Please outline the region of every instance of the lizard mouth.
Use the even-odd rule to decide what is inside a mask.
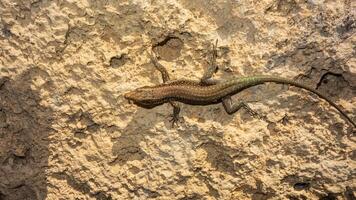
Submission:
[[[129,100],[132,99],[131,95],[132,97],[131,93],[133,92],[128,92],[124,94],[124,98],[129,99]]]
[[[132,92],[128,92],[124,94],[124,98],[127,99],[129,104],[135,103],[134,102],[134,98],[132,96]]]

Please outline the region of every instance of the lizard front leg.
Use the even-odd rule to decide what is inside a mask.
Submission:
[[[261,118],[258,113],[251,109],[249,105],[246,103],[242,101],[239,102],[234,104],[233,105],[232,100],[230,96],[228,96],[222,99],[222,103],[226,112],[231,115],[238,111],[238,110],[242,108],[246,109],[249,113],[251,115],[254,117],[256,117]]]
[[[165,83],[170,80],[170,78],[168,72],[165,67],[158,62],[157,58],[149,54],[150,58],[152,62],[156,68],[161,73],[163,82]],[[169,101],[170,104],[173,108],[172,120],[171,118],[170,122],[172,122],[172,127],[176,124],[178,123],[180,110],[180,105],[175,101]]]

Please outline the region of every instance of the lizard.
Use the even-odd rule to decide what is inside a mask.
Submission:
[[[151,61],[162,76],[163,83],[158,85],[141,87],[129,92],[125,93],[124,96],[128,101],[146,109],[150,109],[168,102],[173,108],[173,112],[171,121],[173,126],[179,120],[180,107],[178,103],[179,102],[192,105],[206,105],[222,103],[225,110],[230,115],[236,112],[242,108],[246,109],[252,116],[258,116],[258,114],[250,108],[248,104],[243,101],[233,104],[232,101],[231,96],[251,87],[269,82],[280,84],[285,84],[304,89],[313,93],[325,100],[337,110],[339,111],[341,115],[355,127],[356,125],[344,111],[328,97],[319,91],[305,84],[291,79],[279,77],[280,76],[257,75],[246,77],[237,77],[222,81],[214,80],[212,77],[214,73],[218,70],[218,66],[216,65],[217,49],[216,51],[217,40],[215,46],[213,43],[213,51],[208,69],[205,72],[200,81],[188,80],[171,80],[167,71],[164,66],[159,63],[156,57],[154,57],[149,53]]]

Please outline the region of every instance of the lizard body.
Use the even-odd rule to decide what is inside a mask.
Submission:
[[[271,82],[290,85],[307,90],[317,95],[321,98],[325,100],[340,112],[352,125],[356,127],[355,123],[351,119],[341,108],[320,92],[306,85],[289,79],[273,76],[269,76],[259,75],[261,76],[242,77],[236,78],[212,85],[205,85],[197,81],[181,80],[173,81],[153,86],[146,86],[125,94],[125,98],[144,108],[152,108],[172,101],[176,101],[192,105],[208,105],[212,104],[223,103],[227,113],[231,114],[235,111],[228,110],[225,104],[225,97],[229,97],[240,92],[245,89],[268,82]]]
[[[335,108],[356,128],[356,125],[346,113],[328,97],[311,87],[299,82],[290,79],[273,76],[260,75],[248,77],[239,77],[219,82],[213,81],[211,77],[218,67],[215,65],[216,53],[215,47],[212,59],[212,64],[206,72],[200,82],[199,81],[181,80],[169,81],[169,77],[168,73],[162,65],[158,63],[156,59],[151,56],[151,60],[159,71],[161,72],[164,83],[159,85],[142,87],[127,93],[123,96],[130,101],[141,107],[148,108],[152,108],[169,102],[173,107],[173,116],[172,120],[173,124],[177,121],[180,110],[180,108],[177,102],[194,105],[206,105],[220,103],[222,102],[225,109],[228,114],[232,114],[239,110],[242,107],[248,110],[253,115],[257,115],[246,103],[242,102],[232,105],[231,96],[240,92],[245,89],[268,82],[272,82],[282,84],[286,84],[307,90],[317,95],[321,98],[325,100]]]

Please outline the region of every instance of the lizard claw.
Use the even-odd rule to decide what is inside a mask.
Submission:
[[[262,119],[263,117],[258,113],[252,109],[247,105],[245,105],[245,108],[250,115],[255,118]]]
[[[260,118],[260,116],[256,111],[252,110],[248,110],[249,114],[254,117],[256,118]]]
[[[178,126],[178,121],[179,121],[178,117],[172,116],[172,118],[168,121],[171,122],[172,125],[172,129],[176,123]]]
[[[243,102],[242,105],[251,116],[258,119],[263,120],[264,120],[265,117],[261,115],[257,112],[255,111],[251,108],[250,107],[249,105]]]
[[[174,124],[178,125],[178,123],[182,117],[177,116],[173,115],[171,115],[171,119],[168,121],[172,123],[172,128],[176,125]]]

